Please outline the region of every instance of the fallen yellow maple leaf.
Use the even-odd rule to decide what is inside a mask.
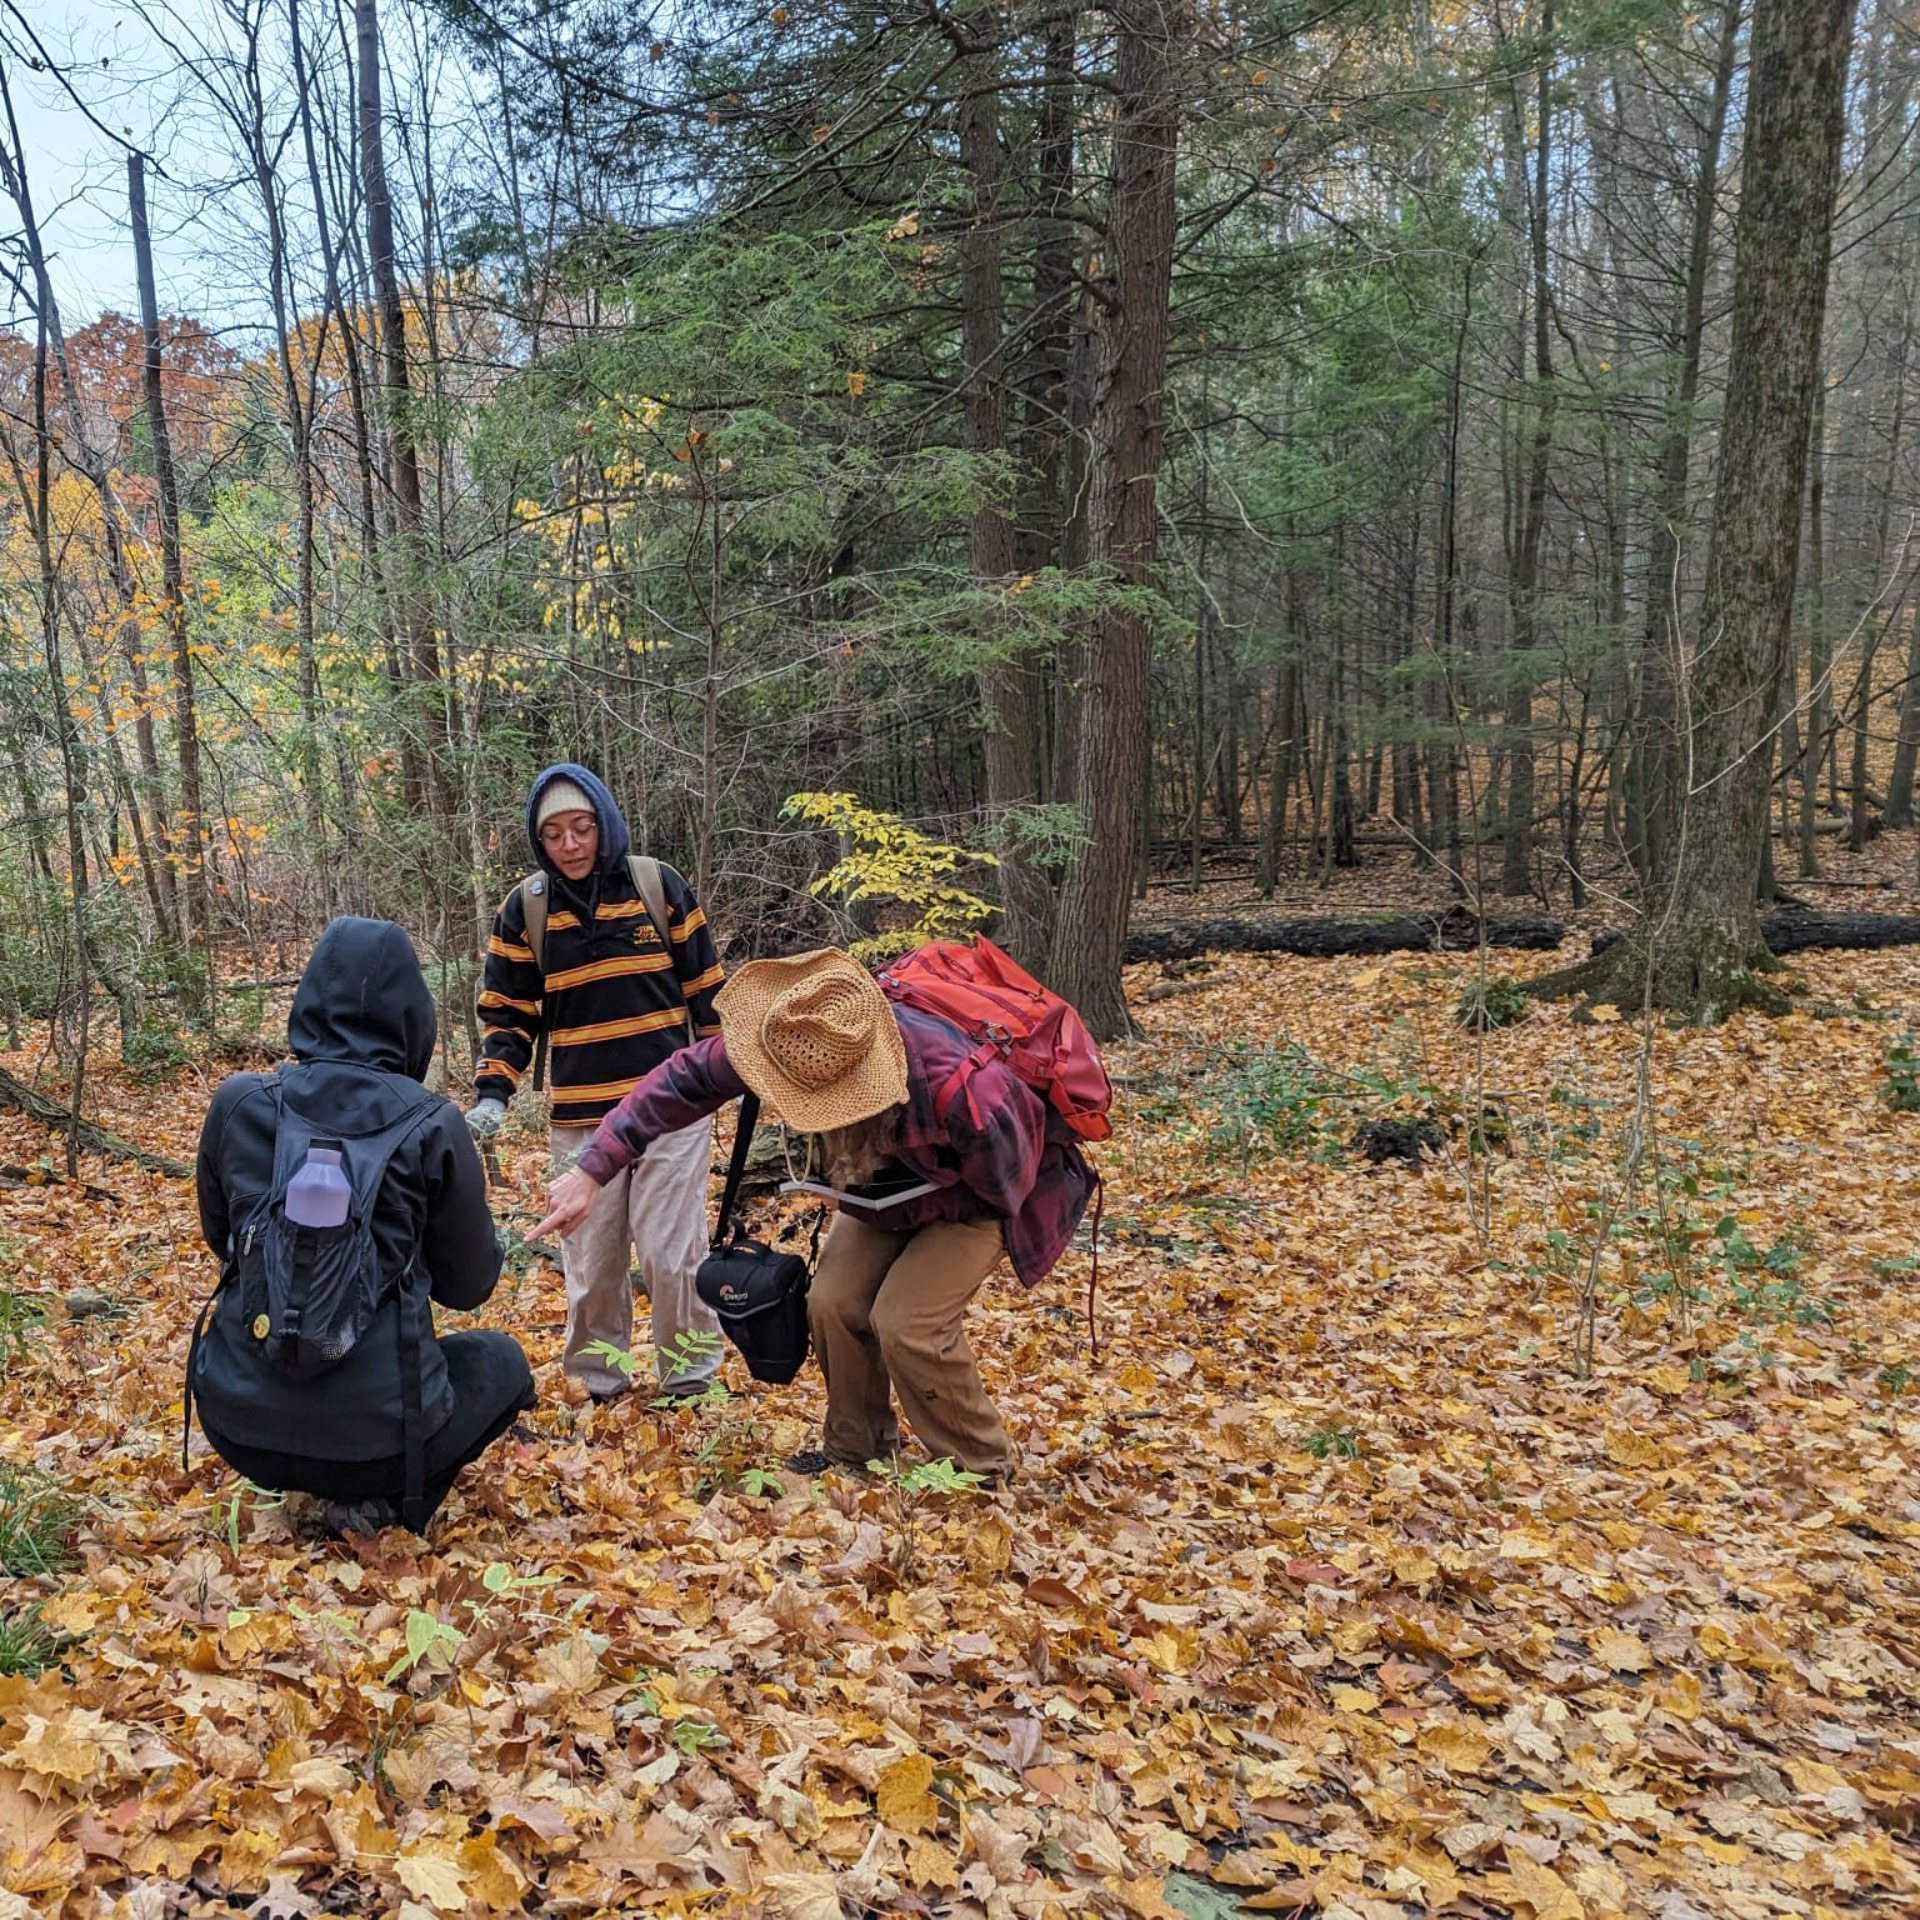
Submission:
[[[881,1772],[876,1793],[876,1810],[882,1823],[899,1834],[932,1833],[938,1822],[938,1805],[929,1791],[934,1777],[934,1764],[926,1755],[917,1753],[899,1759]]]
[[[395,1862],[396,1874],[408,1892],[441,1911],[458,1912],[466,1907],[465,1872],[458,1863],[439,1855],[427,1853],[401,1854]]]
[[[1509,1846],[1507,1854],[1509,1872],[1486,1875],[1486,1884],[1497,1896],[1530,1909],[1535,1920],[1587,1920],[1583,1901],[1552,1868],[1541,1865],[1517,1847]]]
[[[1607,1666],[1617,1671],[1632,1673],[1644,1672],[1652,1663],[1651,1652],[1637,1634],[1613,1628],[1601,1628],[1592,1635],[1590,1644],[1595,1655]]]

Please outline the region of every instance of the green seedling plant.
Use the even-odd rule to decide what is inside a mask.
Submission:
[[[722,1336],[700,1329],[688,1329],[675,1336],[673,1340],[657,1349],[658,1374],[663,1381],[697,1372],[725,1346]],[[588,1357],[598,1359],[631,1382],[636,1378],[640,1363],[635,1353],[606,1340],[598,1340],[583,1350]],[[730,1398],[716,1373],[701,1394],[669,1400],[663,1395],[655,1397],[655,1406],[700,1407],[725,1403]]]
[[[49,1316],[45,1304],[36,1296],[10,1288],[0,1288],[0,1372],[9,1372],[40,1357]]]
[[[687,1718],[676,1721],[667,1736],[675,1748],[689,1759],[699,1758],[707,1752],[730,1745],[729,1737],[719,1728],[707,1722]]]
[[[1791,1238],[1784,1238],[1763,1252],[1750,1238],[1732,1215],[1723,1217],[1712,1230],[1725,1267],[1730,1305],[1746,1316],[1775,1324],[1790,1322],[1801,1327],[1831,1327],[1834,1323],[1833,1310],[1808,1295],[1800,1272],[1805,1250]]]
[[[654,1407],[713,1412],[720,1416],[697,1450],[694,1463],[702,1470],[695,1496],[704,1499],[723,1491],[742,1491],[756,1498],[776,1498],[786,1487],[765,1448],[766,1430],[751,1411],[751,1403],[731,1394],[715,1372],[703,1392],[685,1397],[656,1396]],[[702,1371],[725,1346],[722,1335],[691,1328],[658,1349],[659,1374],[666,1381]],[[607,1341],[595,1341],[585,1351],[632,1380],[638,1365],[633,1355]]]
[[[1899,1113],[1920,1112],[1920,1053],[1913,1035],[1901,1035],[1890,1048],[1885,1067],[1880,1098],[1893,1111]]]
[[[255,1511],[269,1511],[285,1507],[288,1497],[285,1492],[263,1488],[242,1476],[230,1496],[215,1496],[213,1508],[217,1528],[233,1554],[239,1554],[242,1516],[249,1506]]]
[[[1349,1430],[1335,1427],[1318,1427],[1303,1433],[1301,1441],[1302,1448],[1315,1460],[1324,1461],[1330,1458],[1341,1460],[1358,1460],[1362,1451],[1362,1444],[1359,1438]]]
[[[470,1613],[473,1630],[480,1631],[490,1623],[497,1605],[504,1603],[517,1603],[558,1583],[561,1576],[555,1573],[519,1576],[506,1562],[488,1564],[482,1575],[482,1585],[486,1598],[469,1598],[463,1603]]]
[[[724,1731],[708,1722],[686,1713],[670,1721],[664,1718],[672,1691],[673,1674],[666,1668],[643,1666],[635,1671],[628,1696],[633,1710],[640,1720],[655,1723],[659,1734],[688,1759],[732,1744]],[[624,1707],[616,1724],[626,1725]]]
[[[1487,1032],[1517,1024],[1526,1016],[1529,1004],[1525,991],[1518,981],[1506,974],[1471,979],[1461,992],[1456,1003],[1455,1016],[1459,1026]]]
[[[887,1488],[895,1533],[894,1550],[895,1571],[903,1582],[918,1578],[922,1520],[927,1503],[977,1491],[988,1483],[988,1475],[960,1468],[949,1456],[901,1468],[896,1461],[873,1459],[866,1463],[868,1472]]]
[[[36,1603],[0,1612],[0,1676],[17,1676],[33,1680],[55,1663],[67,1640],[46,1625],[41,1616],[40,1604]]]
[[[719,1376],[715,1363],[724,1354],[725,1340],[720,1334],[700,1329],[686,1329],[658,1350],[658,1371],[663,1382],[707,1371],[707,1384],[700,1394],[669,1402],[662,1395],[654,1403],[702,1408],[729,1404],[732,1398]]]
[[[35,1469],[0,1465],[0,1575],[21,1577],[54,1571],[73,1559],[72,1537],[79,1517],[79,1505],[49,1476]]]
[[[410,1609],[406,1620],[404,1650],[384,1675],[384,1683],[389,1686],[403,1676],[410,1674],[424,1662],[435,1657],[443,1658],[450,1667],[454,1656],[468,1637],[462,1630],[424,1610]]]

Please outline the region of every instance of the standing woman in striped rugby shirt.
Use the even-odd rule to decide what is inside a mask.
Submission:
[[[684,877],[660,862],[655,906],[645,898],[622,815],[604,784],[583,766],[561,762],[538,775],[529,794],[526,823],[539,871],[509,894],[495,918],[478,1009],[487,1032],[467,1124],[483,1139],[495,1132],[543,1034],[549,1042],[553,1108],[550,1141],[556,1165],[568,1167],[604,1117],[649,1070],[692,1041],[720,1031],[712,1000],[724,977],[704,915]],[[689,1397],[708,1387],[721,1359],[717,1320],[695,1295],[695,1272],[707,1248],[706,1205],[711,1122],[704,1119],[670,1136],[602,1190],[592,1214],[562,1243],[567,1296],[566,1374],[597,1399],[611,1399],[630,1384],[625,1376],[585,1350],[600,1340],[632,1350],[631,1245],[650,1293],[655,1351],[691,1330],[713,1333],[715,1341],[694,1369],[662,1378],[665,1397]],[[527,895],[541,880],[530,933]]]

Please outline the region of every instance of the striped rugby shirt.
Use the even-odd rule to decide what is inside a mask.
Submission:
[[[522,898],[517,886],[496,913],[478,1006],[486,1031],[475,1096],[508,1102],[531,1064],[536,1038],[544,1025],[548,1036],[553,1122],[557,1126],[591,1126],[612,1110],[646,1073],[688,1042],[688,1014],[700,1039],[720,1031],[712,1000],[725,976],[706,919],[684,877],[662,864],[671,948],[665,951],[623,862],[577,887],[551,875],[543,978],[527,942]]]

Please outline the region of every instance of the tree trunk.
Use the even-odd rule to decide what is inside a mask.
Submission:
[[[1546,512],[1549,464],[1557,399],[1551,353],[1548,260],[1548,194],[1551,160],[1553,7],[1543,7],[1533,176],[1528,198],[1535,420],[1530,449],[1522,523],[1511,580],[1512,660],[1503,735],[1509,754],[1506,831],[1502,868],[1502,892],[1513,897],[1531,892],[1535,791],[1534,746],[1532,735],[1532,653],[1539,643],[1539,581]]]
[[[1157,482],[1163,455],[1170,292],[1176,232],[1176,151],[1180,121],[1179,52],[1192,28],[1177,0],[1124,0],[1113,15],[1119,36],[1113,140],[1114,181],[1109,224],[1113,259],[1113,307],[1106,317],[1096,401],[1092,560],[1099,574],[1131,595],[1127,603],[1109,601],[1094,618],[1088,653],[1076,795],[1089,842],[1067,875],[1054,941],[1052,975],[1098,1037],[1113,1038],[1132,1031],[1121,980],[1133,864],[1142,822],[1142,775],[1146,757],[1151,635],[1137,596],[1152,585],[1157,547]]]
[[[1817,789],[1829,724],[1832,664],[1825,605],[1825,382],[1816,379],[1809,454],[1808,549],[1810,576],[1807,606],[1810,635],[1809,692],[1801,759],[1798,824],[1800,876],[1807,878],[1819,877],[1815,822]]]
[[[1915,824],[1914,797],[1917,757],[1920,753],[1920,618],[1910,618],[1904,690],[1898,706],[1899,728],[1890,777],[1884,821],[1888,829],[1902,829]]]
[[[1574,968],[1563,980],[1626,1004],[1652,1003],[1712,1022],[1747,1002],[1782,1003],[1755,975],[1768,958],[1755,912],[1755,887],[1768,820],[1768,776],[1786,676],[1809,432],[1818,366],[1838,177],[1853,0],[1762,0],[1755,13],[1732,313],[1732,342],[1702,609],[1702,635],[1681,690],[1689,787],[1647,906],[1634,935],[1592,971]]]
[[[1063,466],[1068,434],[1075,317],[1074,230],[1070,223],[1075,143],[1073,92],[1075,82],[1076,22],[1070,14],[1048,28],[1040,77],[1035,87],[1036,208],[1030,275],[1029,345],[1024,369],[1018,463],[1022,477],[1014,559],[1021,572],[1037,572],[1051,564],[1067,564]]]
[[[975,501],[968,522],[969,565],[976,588],[992,592],[1008,580],[1015,560],[1015,532],[997,492],[1008,444],[999,171],[997,12],[991,7],[968,17],[973,30],[996,36],[993,46],[961,67],[966,90],[960,132],[961,159],[971,185],[971,205],[960,248],[962,285],[962,404],[965,446],[976,462]],[[992,657],[980,676],[987,721],[984,742],[988,806],[994,820],[1004,921],[1000,932],[1008,951],[1029,970],[1044,966],[1051,927],[1051,897],[1045,874],[1034,862],[1032,837],[1020,815],[1041,801],[1040,679],[1029,652],[1022,650]]]
[[[417,712],[424,727],[425,800],[437,823],[446,824],[450,810],[444,770],[450,740],[446,700],[434,630],[421,602],[423,512],[415,424],[412,413],[406,319],[397,276],[391,199],[384,161],[378,0],[354,0],[357,46],[358,116],[369,269],[378,312],[390,488],[398,550],[392,567],[404,668],[414,685]]]
[[[205,823],[194,679],[185,603],[178,489],[162,386],[162,351],[141,154],[128,155],[131,225],[144,337],[143,369],[146,411],[152,441],[162,567],[162,613],[172,650],[177,758],[180,772],[182,809],[176,841],[182,864],[180,880],[187,904],[187,925],[201,943],[206,977],[202,1011],[212,1021],[214,973],[210,838]]]
[[[1683,539],[1691,458],[1693,416],[1702,366],[1707,282],[1714,255],[1719,167],[1736,64],[1743,0],[1728,0],[1723,9],[1707,124],[1699,149],[1690,217],[1689,247],[1675,347],[1679,356],[1675,387],[1656,472],[1645,590],[1645,624],[1641,654],[1640,689],[1630,782],[1637,818],[1630,820],[1628,851],[1644,881],[1660,868],[1679,801],[1680,765],[1676,691],[1684,643],[1681,611]]]

